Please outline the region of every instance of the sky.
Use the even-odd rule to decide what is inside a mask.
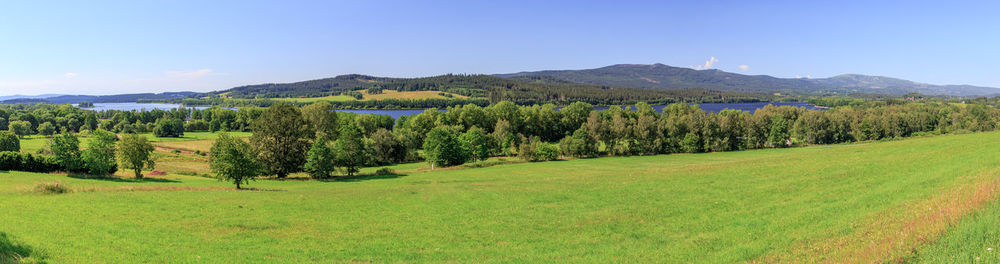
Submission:
[[[998,2],[892,1],[389,1],[31,1],[0,1],[0,95],[23,94],[112,94],[175,91],[214,91],[248,84],[294,82],[354,73],[391,77],[421,77],[451,73],[486,74],[555,69],[585,69],[625,63],[644,64],[658,63],[700,69],[710,68],[745,74],[818,78],[850,73],[888,76],[935,84],[967,84],[1000,87],[1000,19]]]

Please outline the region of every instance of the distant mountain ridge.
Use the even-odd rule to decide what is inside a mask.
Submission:
[[[6,99],[0,100],[0,104],[34,104],[38,103],[61,104],[77,104],[81,102],[102,103],[120,103],[135,102],[139,100],[157,100],[166,99],[185,98],[200,94],[195,92],[166,92],[162,93],[143,93],[129,94],[107,95],[51,95],[29,96],[10,96]]]
[[[746,75],[713,69],[701,70],[679,67],[658,64],[619,64],[594,69],[574,70],[548,70],[494,75],[499,77],[521,79],[531,76],[545,76],[577,83],[647,89],[702,89],[759,93],[808,94],[848,94],[852,93],[903,94],[915,92],[928,95],[975,96],[1000,95],[1000,88],[974,86],[970,85],[938,85],[919,83],[895,78],[854,74],[847,74],[826,78],[813,79],[807,78],[781,78],[765,75]]]

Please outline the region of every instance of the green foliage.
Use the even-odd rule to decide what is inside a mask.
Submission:
[[[117,144],[117,150],[116,154],[119,166],[124,169],[129,169],[134,172],[135,178],[139,179],[143,178],[141,171],[144,169],[153,169],[156,162],[152,159],[151,154],[154,148],[150,143],[145,136],[134,134],[124,134],[121,139]]]
[[[93,175],[108,175],[117,171],[117,164],[115,158],[117,136],[105,130],[99,129],[92,132],[92,138],[88,144],[87,149],[83,151],[82,158],[89,173]]]
[[[334,151],[336,155],[336,165],[344,168],[348,175],[351,176],[358,172],[361,166],[365,165],[369,157],[368,155],[369,151],[365,145],[360,130],[355,125],[348,123],[340,127],[340,138],[334,143]]]
[[[41,135],[48,136],[52,136],[56,131],[56,129],[54,125],[50,122],[46,122],[38,125],[37,129],[39,134]]]
[[[277,104],[267,109],[253,124],[253,134],[250,138],[250,142],[258,156],[258,158],[267,168],[268,173],[275,175],[279,178],[285,178],[288,174],[300,171],[306,161],[305,156],[310,144],[307,138],[311,138],[314,133],[310,130],[299,109],[289,104]]]
[[[231,136],[226,133],[221,133],[210,150],[210,168],[216,175],[219,180],[229,181],[236,185],[236,189],[241,189],[241,185],[247,183],[252,179],[260,175],[264,172],[264,168],[256,159],[251,146],[241,138]]]
[[[8,126],[8,130],[12,132],[18,136],[23,138],[25,136],[33,133],[33,131],[31,123],[27,121],[11,121]]]
[[[182,137],[184,134],[184,123],[181,119],[173,118],[164,118],[156,121],[155,127],[152,131],[156,137]]]
[[[379,128],[370,136],[370,144],[375,164],[382,165],[397,163],[400,163],[406,160],[408,151],[406,145],[392,132],[384,128]]]
[[[0,131],[0,152],[6,152],[8,151],[15,152],[19,152],[21,147],[19,138],[13,133],[9,131]]]
[[[62,169],[59,163],[53,157],[37,156],[26,153],[4,151],[0,153],[0,171],[17,171],[40,172],[54,172]]]
[[[332,140],[337,137],[338,125],[338,116],[329,102],[321,101],[302,107],[302,114],[304,119],[315,133],[315,138],[320,138]]]
[[[558,145],[545,143],[540,143],[536,150],[536,157],[541,161],[551,161],[558,160],[561,153]]]
[[[540,161],[539,152],[540,138],[536,137],[535,138],[523,140],[523,143],[519,145],[517,157],[525,161],[533,162]]]
[[[83,161],[79,144],[79,140],[73,133],[65,132],[53,138],[50,147],[57,163],[64,169],[69,172],[78,173],[86,171],[86,165]]]
[[[211,93],[216,95],[224,93],[231,98],[247,98],[247,102],[264,108],[273,102],[250,102],[248,98],[311,97],[325,96],[337,93],[363,100],[363,95],[355,90],[377,87],[381,89],[401,91],[440,91],[481,98],[482,102],[452,99],[421,100],[424,105],[411,105],[417,101],[399,100],[383,100],[336,102],[341,106],[356,108],[363,106],[422,108],[452,106],[473,103],[482,106],[490,102],[510,101],[520,104],[531,104],[547,102],[585,102],[593,104],[623,104],[641,101],[660,103],[685,102],[739,102],[768,100],[770,96],[739,91],[733,92],[723,92],[704,90],[700,87],[689,89],[656,90],[615,87],[565,82],[552,83],[508,79],[487,75],[447,75],[419,78],[387,78],[358,75],[343,75],[331,78],[284,84],[268,84],[244,86]],[[208,104],[217,103],[208,101],[199,103]],[[223,103],[221,98],[218,103]]]
[[[495,149],[495,141],[483,130],[477,127],[473,126],[459,137],[463,147],[469,154],[469,158],[473,161],[483,160],[490,157]]]
[[[326,141],[318,139],[314,141],[307,154],[307,160],[303,168],[313,179],[323,179],[328,178],[335,172],[336,160],[337,157],[335,152],[328,146]]]
[[[581,125],[581,128],[577,129],[573,134],[562,139],[559,144],[560,149],[563,154],[579,158],[586,158],[598,156],[598,151],[597,140],[591,137],[587,132],[586,128]]]
[[[454,128],[446,126],[439,126],[432,129],[427,133],[423,146],[425,157],[427,161],[434,165],[445,167],[459,165],[464,163],[470,158],[466,151],[463,147],[461,142],[458,138],[458,134]]]

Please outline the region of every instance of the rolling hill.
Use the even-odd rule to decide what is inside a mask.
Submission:
[[[853,93],[894,94],[919,93],[929,95],[964,96],[1000,95],[1000,89],[967,85],[933,85],[886,77],[851,74],[840,75],[828,78],[811,79],[805,78],[780,78],[764,75],[745,75],[713,69],[705,70],[697,70],[660,64],[619,64],[600,68],[579,70],[549,70],[495,75],[502,78],[522,79],[534,76],[542,76],[577,83],[648,89],[702,89],[759,93],[808,94],[848,94]]]
[[[165,92],[163,93],[145,93],[129,94],[107,95],[61,95],[39,96],[11,96],[11,99],[0,100],[0,104],[34,104],[39,103],[62,104],[76,104],[81,102],[104,103],[120,103],[135,102],[142,99],[149,100],[157,100],[166,99],[185,98],[200,94],[195,92]]]
[[[525,104],[561,101],[567,102],[580,101],[598,104],[614,104],[638,101],[661,102],[750,102],[770,99],[771,95],[750,93],[739,91],[717,91],[702,89],[672,90],[658,90],[575,83],[547,77],[523,77],[509,79],[488,75],[458,75],[450,74],[430,77],[414,78],[390,78],[351,74],[329,78],[290,83],[249,85],[208,93],[207,95],[241,99],[316,97],[326,96],[341,92],[377,88],[400,91],[440,91],[469,97],[486,98],[493,102],[504,100]]]

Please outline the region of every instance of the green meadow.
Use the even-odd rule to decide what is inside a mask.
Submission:
[[[1000,164],[1000,132],[914,138],[897,141],[719,153],[597,158],[535,163],[502,163],[490,167],[425,170],[423,164],[395,165],[396,174],[329,181],[299,180],[258,180],[247,185],[255,190],[235,191],[230,183],[174,173],[146,180],[70,178],[64,175],[0,171],[0,260],[14,252],[25,262],[74,263],[123,263],[174,262],[188,263],[419,262],[677,262],[681,263],[760,262],[867,262],[900,259],[932,262],[964,262],[978,253],[996,255],[996,238],[981,238],[982,232],[1000,233],[995,225],[1000,209],[993,197]],[[36,190],[37,186],[57,182],[69,188],[69,193],[50,194]],[[191,134],[192,140],[205,140],[211,136]]]

